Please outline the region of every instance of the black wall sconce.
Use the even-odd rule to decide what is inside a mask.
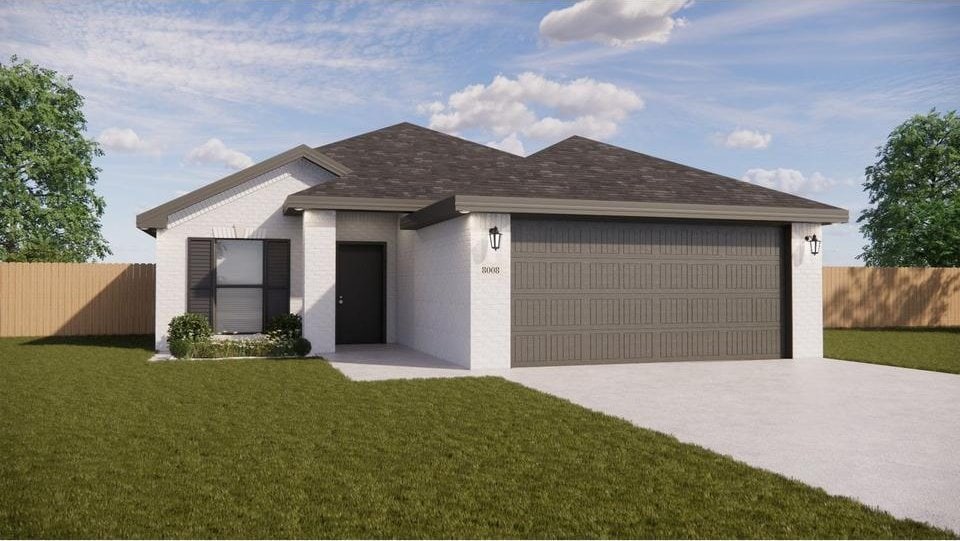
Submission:
[[[812,255],[816,255],[820,253],[822,242],[815,234],[811,236],[806,236],[805,239],[810,245],[810,250]]]
[[[489,229],[489,235],[490,245],[493,250],[498,250],[500,247],[501,239],[502,235],[496,226]]]

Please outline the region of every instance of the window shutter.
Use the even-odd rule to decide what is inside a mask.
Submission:
[[[288,240],[265,240],[264,245],[264,328],[268,325],[271,320],[279,315],[286,314],[290,312],[290,244]]]
[[[207,317],[213,326],[212,316],[213,312],[213,303],[215,292],[215,262],[214,239],[189,239],[187,253],[187,312],[201,314]]]

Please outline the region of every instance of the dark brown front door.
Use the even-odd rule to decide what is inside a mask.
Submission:
[[[336,343],[341,344],[378,343],[384,342],[385,307],[385,248],[383,244],[342,243],[337,245],[336,278]]]

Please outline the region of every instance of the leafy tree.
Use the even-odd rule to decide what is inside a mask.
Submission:
[[[890,134],[885,145],[878,148],[878,161],[866,169],[865,187],[874,206],[862,212],[858,220],[868,243],[859,257],[869,266],[913,266],[960,267],[960,119],[954,110],[942,115],[933,110],[928,115],[916,115],[899,126]]]
[[[97,143],[84,137],[86,121],[82,111],[83,98],[71,87],[70,79],[13,56],[9,65],[0,64],[0,261],[85,261],[95,258],[101,259],[111,252],[102,234],[100,221],[106,203],[93,189],[100,170],[92,165],[92,159],[103,154]]]

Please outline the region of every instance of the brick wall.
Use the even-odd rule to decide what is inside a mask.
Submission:
[[[291,312],[300,313],[303,307],[303,271],[304,257],[300,217],[282,215],[282,203],[288,195],[332,178],[331,174],[305,160],[298,160],[255,178],[232,189],[171,215],[169,227],[157,231],[156,244],[156,314],[155,325],[156,347],[158,351],[166,351],[166,332],[170,319],[186,311],[186,262],[187,242],[188,237],[221,238],[274,238],[291,240]]]
[[[315,355],[335,351],[335,315],[336,241],[337,217],[336,211],[322,211],[306,210],[302,218],[302,242],[304,257],[304,268],[298,270],[303,276],[304,285],[303,300],[304,304],[303,319],[303,334],[312,344],[311,354]]]
[[[797,359],[823,357],[823,349],[822,253],[815,255],[811,254],[809,243],[804,240],[805,236],[816,234],[822,240],[822,228],[820,224],[794,223],[791,227],[792,285],[791,283],[793,358]]]
[[[470,367],[470,239],[469,216],[464,216],[414,231],[398,231],[398,331],[397,338],[400,343],[429,354],[466,367]]]

